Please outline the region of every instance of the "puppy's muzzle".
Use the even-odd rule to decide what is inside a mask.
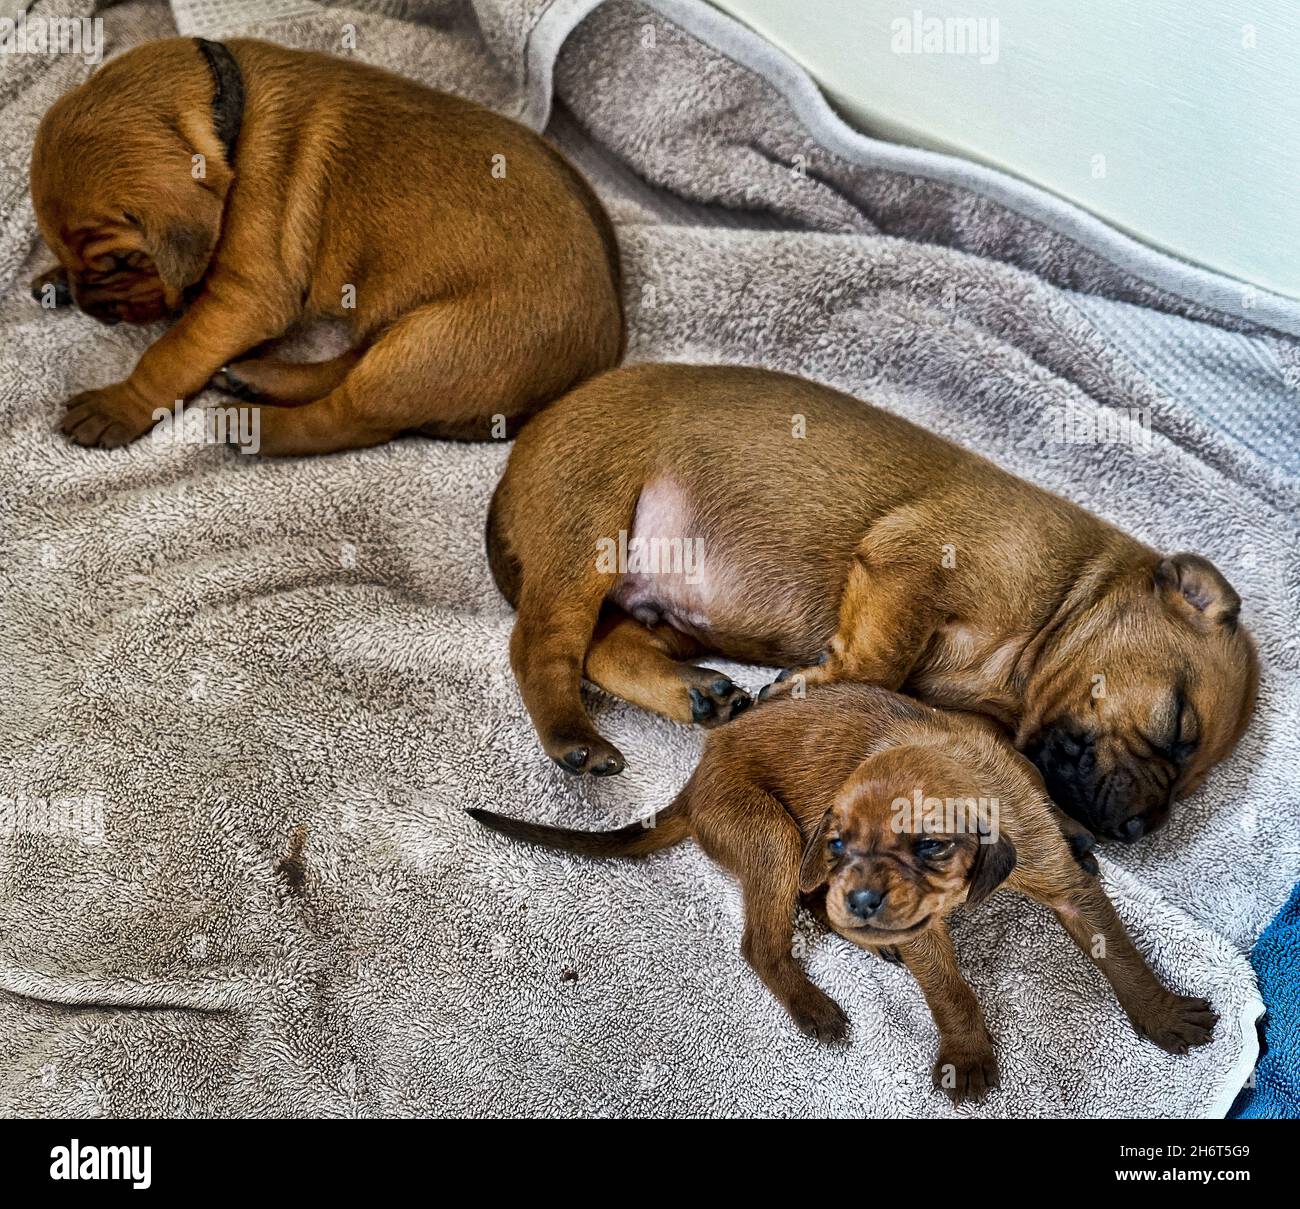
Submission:
[[[1024,754],[1038,767],[1050,795],[1064,810],[1094,832],[1129,844],[1165,824],[1175,792],[1176,773],[1156,758],[1131,764],[1121,763],[1104,773],[1099,769],[1096,736],[1080,728],[1061,723],[1042,732],[1024,748]]]
[[[122,322],[123,316],[120,312],[117,304],[107,303],[88,303],[81,308],[85,314],[108,326],[112,326]]]

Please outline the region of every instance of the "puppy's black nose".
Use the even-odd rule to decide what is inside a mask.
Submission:
[[[878,891],[867,889],[859,889],[850,893],[847,897],[847,903],[851,911],[860,918],[869,918],[877,912],[884,899],[884,895]]]
[[[59,278],[49,278],[32,283],[31,296],[37,301],[44,305],[48,293],[55,308],[62,308],[71,304],[72,298],[67,282]]]
[[[1125,842],[1131,843],[1142,837],[1146,829],[1144,821],[1137,816],[1126,821],[1119,830],[1118,837]]]

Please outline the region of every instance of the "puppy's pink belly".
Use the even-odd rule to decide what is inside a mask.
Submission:
[[[823,626],[814,621],[811,628],[819,631],[813,640],[808,637],[809,619],[817,616],[816,589],[790,573],[761,541],[753,545],[724,538],[713,524],[703,533],[689,496],[670,480],[660,479],[647,484],[639,498],[630,532],[620,536],[620,554],[627,557],[608,599],[645,625],[667,624],[712,651],[735,658],[767,663],[808,662],[824,644],[834,627],[833,601]]]
[[[711,633],[709,613],[712,597],[707,546],[701,534],[692,532],[691,509],[685,493],[671,480],[659,479],[645,485],[639,498],[631,530],[619,539],[620,574],[609,599],[645,625],[666,624],[704,643]]]

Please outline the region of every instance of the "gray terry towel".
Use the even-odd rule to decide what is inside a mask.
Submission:
[[[802,1038],[740,958],[738,890],[690,844],[641,862],[585,862],[512,844],[477,829],[462,813],[470,804],[570,825],[612,826],[660,808],[690,774],[700,735],[592,693],[592,713],[629,759],[612,781],[570,781],[541,755],[506,663],[512,616],[490,581],[480,541],[486,503],[508,450],[414,440],[332,457],[278,462],[146,438],[123,452],[83,451],[53,432],[66,396],[125,375],[153,333],[37,309],[24,283],[43,261],[26,195],[26,161],[39,113],[89,66],[60,56],[18,60],[0,79],[0,551],[0,677],[0,1111],[11,1114],[954,1115],[929,1084],[936,1032],[911,976],[799,921],[810,973],[842,1003],[855,1025],[851,1048],[830,1050]],[[754,363],[806,374],[892,408],[1095,510],[1153,545],[1210,555],[1239,587],[1265,663],[1260,711],[1238,752],[1154,839],[1102,856],[1107,883],[1140,946],[1172,986],[1211,998],[1224,1019],[1213,1045],[1177,1059],[1136,1038],[1101,979],[1041,909],[1003,893],[956,924],[959,956],[985,1007],[1003,1068],[1003,1088],[971,1116],[1222,1115],[1255,1061],[1258,1001],[1245,951],[1300,874],[1300,830],[1291,794],[1298,759],[1296,485],[1283,442],[1268,461],[1257,420],[1295,405],[1297,307],[1262,295],[1239,307],[1240,286],[1158,255],[1028,187],[954,160],[862,139],[841,126],[789,62],[701,4],[396,0],[358,10],[309,1],[134,0],[102,14],[113,49],[162,33],[248,34],[341,52],[346,27],[359,55],[550,128],[608,198],[624,253],[632,358]],[[1112,407],[1149,418],[1150,442],[1100,446],[1058,440],[1061,415],[1094,420]]]

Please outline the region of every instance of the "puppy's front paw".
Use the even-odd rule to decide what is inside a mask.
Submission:
[[[61,431],[75,443],[86,447],[118,448],[136,439],[154,425],[153,410],[123,382],[106,388],[82,392],[72,397],[67,404],[68,409],[60,425]]]
[[[624,758],[617,748],[596,735],[570,739],[556,736],[544,744],[549,755],[563,770],[573,775],[590,774],[596,776],[607,776],[619,774],[625,766]]]
[[[1219,1019],[1209,1002],[1201,998],[1176,995],[1171,993],[1168,998],[1140,1020],[1133,1020],[1136,1030],[1168,1053],[1185,1054],[1190,1049],[1207,1043],[1212,1039],[1214,1028]]]
[[[804,989],[794,995],[787,1006],[791,1016],[802,1033],[819,1041],[827,1043],[839,1043],[847,1038],[850,1026],[848,1018],[837,1003],[812,983],[808,983]]]
[[[934,1087],[944,1092],[955,1105],[969,1102],[982,1103],[990,1091],[998,1087],[1000,1078],[996,1059],[990,1047],[961,1048],[946,1048],[941,1049],[933,1070]]]
[[[32,297],[46,309],[58,309],[71,305],[72,297],[67,272],[61,265],[31,279],[30,290]]]

